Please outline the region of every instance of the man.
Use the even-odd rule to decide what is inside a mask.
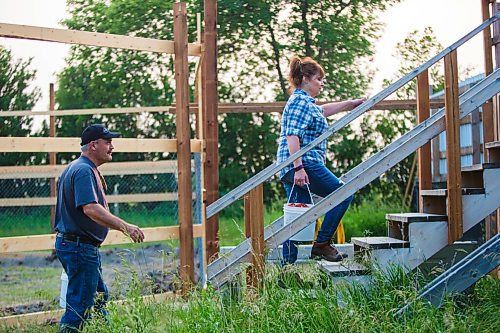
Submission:
[[[86,127],[81,136],[81,156],[67,166],[59,179],[55,221],[55,229],[57,233],[55,245],[56,253],[68,277],[68,285],[66,297],[66,310],[61,319],[60,326],[60,332],[75,332],[82,326],[83,322],[88,316],[88,310],[94,306],[105,315],[104,305],[108,298],[107,288],[102,278],[102,272],[99,247],[107,235],[109,228],[118,230],[129,236],[135,242],[143,242],[144,234],[136,225],[130,224],[109,212],[105,195],[106,185],[97,167],[112,160],[112,139],[119,137],[119,133],[111,132],[99,123]]]

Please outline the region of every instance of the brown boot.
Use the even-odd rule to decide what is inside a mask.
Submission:
[[[330,244],[330,240],[325,242],[314,242],[311,252],[311,259],[323,259],[332,262],[338,262],[342,260],[347,257],[346,253],[339,252],[334,246]]]

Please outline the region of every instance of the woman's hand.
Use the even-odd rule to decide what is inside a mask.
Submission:
[[[304,168],[300,170],[295,172],[294,179],[294,183],[299,186],[304,186],[305,184],[309,184],[309,181],[308,176]]]
[[[359,99],[355,99],[351,100],[352,105],[352,109],[353,109],[360,105],[366,101],[366,98],[361,98]]]

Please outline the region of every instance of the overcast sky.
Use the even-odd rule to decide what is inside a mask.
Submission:
[[[386,24],[381,39],[377,42],[375,59],[373,67],[377,72],[369,93],[372,95],[378,92],[383,79],[392,77],[398,66],[397,62],[392,58],[395,52],[395,47],[409,32],[417,29],[421,31],[427,26],[432,26],[440,42],[446,47],[481,23],[481,9],[479,0],[406,0],[381,14],[381,20]],[[24,58],[33,57],[32,68],[37,69],[37,79],[35,84],[42,89],[43,97],[35,107],[35,110],[48,110],[48,91],[49,83],[55,82],[55,73],[62,68],[69,46],[65,44],[0,38],[0,44],[12,50],[14,56]],[[66,17],[65,0],[0,0],[0,22],[27,25],[60,28],[64,28],[58,23]],[[474,68],[473,74],[480,73],[483,65],[481,36],[469,42],[464,49],[459,49],[458,57],[460,68]]]

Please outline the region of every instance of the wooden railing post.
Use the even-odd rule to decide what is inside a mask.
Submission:
[[[446,147],[447,169],[447,181],[448,203],[447,207],[448,223],[448,240],[450,244],[462,237],[463,233],[463,216],[462,203],[461,180],[461,164],[460,141],[459,93],[458,88],[458,77],[457,54],[456,49],[444,57],[445,93],[445,99]]]
[[[493,106],[491,99],[482,105],[483,135],[483,144],[494,141],[495,137],[494,133],[494,129]],[[487,76],[493,72],[492,44],[491,33],[491,27],[489,26],[483,30],[483,38],[484,60],[485,76]],[[490,19],[490,12],[489,8],[490,4],[490,0],[481,0],[482,13],[482,17],[483,21]],[[484,161],[489,161],[487,149],[483,149]]]
[[[178,172],[178,217],[180,229],[180,273],[182,284],[182,290],[184,294],[195,280],[194,275],[193,227],[192,200],[192,184],[191,161],[190,133],[189,112],[188,60],[187,17],[186,3],[174,3],[173,9],[174,13],[174,35],[175,71],[176,89],[175,93],[176,103],[176,124],[177,146]]]
[[[54,84],[50,82],[49,89],[49,111],[55,111],[55,97]],[[49,137],[55,137],[56,135],[55,116],[50,114],[49,119]],[[50,197],[56,197],[56,178],[50,178]],[[51,232],[54,232],[55,220],[55,206],[51,205],[51,216],[50,220],[51,226]],[[56,152],[49,152],[49,165],[56,165]]]
[[[417,76],[417,87],[416,91],[417,97],[417,121],[419,124],[430,117],[429,81],[428,70],[424,70],[421,74]],[[419,193],[422,193],[422,190],[428,190],[432,189],[431,150],[430,142],[422,146],[418,151],[418,169],[419,189]],[[422,196],[419,194],[419,211],[422,212],[423,208]]]
[[[259,288],[262,284],[265,266],[265,255],[264,226],[263,186],[262,183],[245,195],[244,199],[245,205],[245,216],[244,220],[245,224],[245,231],[246,237],[251,237],[251,245],[252,261],[250,269],[247,272],[247,286],[254,288]]]
[[[204,187],[206,190],[206,207],[218,200],[219,178],[218,133],[218,103],[217,80],[217,0],[204,0],[204,43],[202,64],[203,96],[203,133],[206,146],[206,153],[204,161]],[[219,227],[219,216],[216,214],[206,221],[206,248],[208,261],[210,262],[217,258],[219,251],[219,239],[218,235]]]

